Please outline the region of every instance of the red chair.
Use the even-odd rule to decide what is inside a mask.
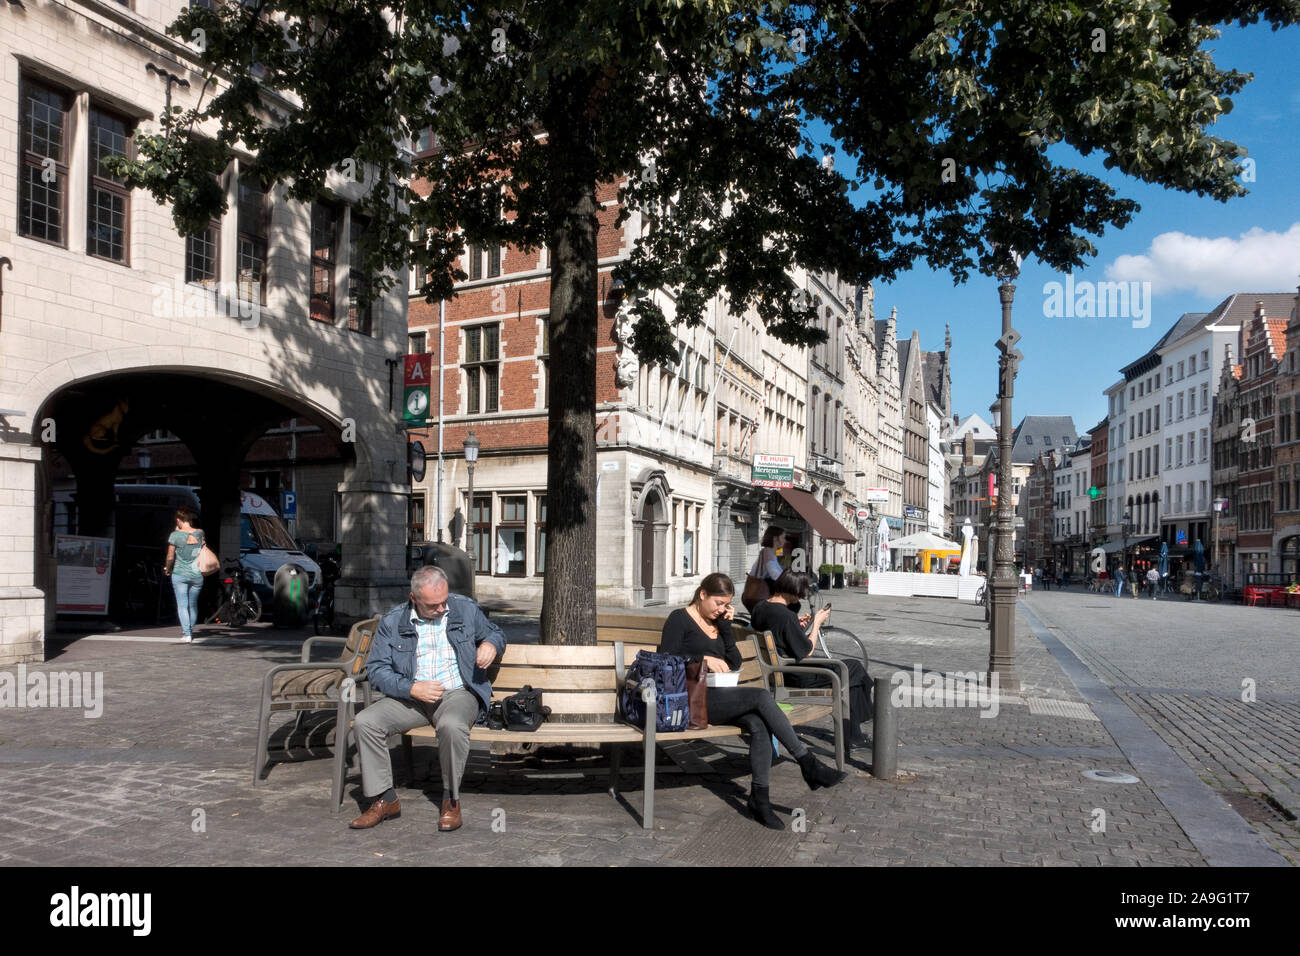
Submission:
[[[1257,606],[1261,596],[1259,588],[1252,586],[1248,586],[1244,588],[1244,603],[1251,606]]]

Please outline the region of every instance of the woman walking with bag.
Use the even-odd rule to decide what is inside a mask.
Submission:
[[[775,736],[799,764],[804,780],[812,790],[837,784],[845,775],[820,763],[797,736],[787,718],[766,687],[709,687],[706,692],[709,722],[739,726],[750,736],[751,790],[747,806],[757,820],[772,829],[785,829],[770,804],[770,772],[773,756],[771,737]],[[726,574],[716,573],[704,577],[689,606],[671,613],[664,625],[659,651],[703,662],[708,671],[724,673],[739,669],[742,659],[731,632],[733,582]]]
[[[785,540],[784,530],[777,526],[769,526],[762,539],[760,552],[747,576],[742,602],[751,614],[755,606],[769,598],[772,592],[771,586],[780,576],[784,570],[780,564],[778,546],[783,545]]]
[[[192,643],[192,630],[197,618],[198,597],[205,577],[199,569],[199,556],[205,545],[205,533],[194,525],[199,516],[191,509],[183,505],[175,511],[176,529],[169,536],[164,571],[171,579],[176,601],[183,642]]]

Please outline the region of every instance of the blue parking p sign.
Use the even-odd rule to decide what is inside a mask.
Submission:
[[[292,491],[281,491],[281,511],[283,519],[296,519],[296,492]]]

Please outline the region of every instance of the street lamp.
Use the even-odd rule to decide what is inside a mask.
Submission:
[[[1021,337],[1010,325],[1015,289],[1013,281],[1018,275],[1021,258],[1011,249],[1006,254],[994,247],[1000,260],[998,289],[1002,316],[1002,335],[995,343],[1001,354],[999,360],[998,399],[992,408],[998,439],[998,482],[997,539],[994,574],[992,578],[992,611],[990,615],[990,644],[989,673],[990,683],[996,676],[1002,689],[1009,693],[1019,692],[1019,682],[1015,667],[1014,629],[1017,585],[1013,564],[1014,515],[1012,501],[1012,437],[1011,432],[1013,385],[1021,353],[1013,347]]]
[[[469,518],[469,524],[467,538],[467,551],[473,574],[477,571],[474,552],[474,518],[473,485],[475,464],[477,460],[480,442],[475,438],[472,428],[463,442],[463,447],[468,470],[468,503],[467,511]]]

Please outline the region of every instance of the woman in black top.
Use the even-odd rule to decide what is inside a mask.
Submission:
[[[751,616],[751,626],[756,632],[771,631],[779,654],[783,657],[795,659],[802,666],[835,667],[830,660],[810,657],[820,636],[820,629],[831,613],[824,607],[811,617],[807,632],[791,606],[807,596],[810,584],[808,575],[786,570],[776,582],[773,597],[755,607]],[[871,698],[871,683],[867,669],[861,661],[850,658],[844,660],[849,674],[849,712],[847,737],[851,744],[862,744],[866,739],[861,732],[860,725],[872,717]],[[788,674],[785,681],[790,685],[808,687],[827,687],[831,684],[829,677],[798,674]]]
[[[770,770],[773,754],[770,737],[775,736],[799,763],[804,778],[812,790],[837,783],[844,775],[820,763],[800,740],[772,696],[764,687],[708,687],[707,694],[709,719],[711,723],[737,725],[748,733],[752,776],[748,807],[757,819],[769,828],[784,829],[783,825],[772,811],[769,794]],[[670,614],[663,628],[660,651],[703,661],[710,672],[728,672],[739,669],[742,659],[733,639],[729,622],[734,616],[732,602],[735,592],[731,578],[716,572],[703,579],[691,604]]]

